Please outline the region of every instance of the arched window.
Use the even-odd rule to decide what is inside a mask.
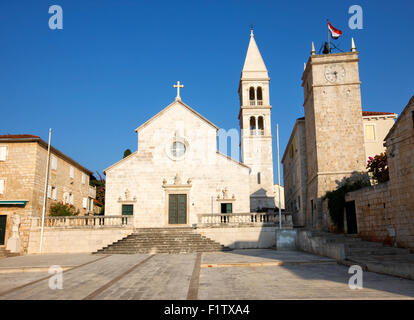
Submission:
[[[262,131],[263,134],[264,126],[264,120],[262,116],[259,116],[258,119],[258,129]]]
[[[257,99],[258,101],[262,101],[263,100],[262,93],[262,89],[263,88],[259,87],[257,89]]]
[[[256,121],[254,116],[253,116],[251,117],[250,118],[250,130],[255,130],[256,128]]]
[[[250,87],[249,91],[249,95],[250,105],[252,105],[252,102],[254,106],[255,102],[255,91],[254,87]]]

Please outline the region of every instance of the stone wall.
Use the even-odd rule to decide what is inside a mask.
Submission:
[[[414,130],[414,95],[408,104],[401,114],[385,139],[388,157],[389,174],[390,178],[389,182],[376,185],[372,187],[361,189],[348,194],[346,198],[349,201],[354,200],[356,205],[357,221],[359,234],[368,240],[383,242],[401,247],[405,247],[414,250]]]
[[[304,226],[306,223],[306,201],[307,179],[306,152],[305,125],[304,119],[297,119],[289,141],[282,159],[283,169],[284,175],[286,210],[292,213],[293,223],[297,226]]]
[[[299,250],[315,254],[332,258],[340,261],[345,258],[345,248],[343,243],[328,242],[322,237],[312,237],[312,230],[299,230],[298,228],[297,233],[296,243]]]
[[[270,248],[275,246],[276,242],[276,227],[226,227],[216,228],[213,227],[209,228],[197,228],[197,232],[228,247],[235,249],[266,248]]]
[[[0,200],[27,200],[26,206],[0,206],[0,215],[7,215],[6,231],[5,238],[5,246],[7,246],[7,240],[12,236],[12,215],[15,213],[19,215],[21,219],[20,230],[20,236],[22,251],[20,252],[24,252],[28,244],[30,228],[31,224],[30,217],[37,206],[33,203],[34,193],[36,165],[36,155],[37,151],[35,143],[26,142],[22,143],[0,143],[0,146],[7,146],[7,155],[5,161],[0,161],[0,179],[5,179],[5,185],[4,194],[0,195]]]
[[[51,253],[92,253],[129,235],[133,232],[133,228],[125,228],[121,227],[94,229],[96,228],[45,228],[43,238],[42,254]],[[32,230],[30,234],[30,239],[28,249],[28,254],[35,254],[39,253],[40,243],[40,229],[38,230]]]
[[[88,198],[89,190],[89,174],[81,170],[58,155],[51,152],[51,157],[57,157],[57,170],[52,169],[52,165],[50,162],[49,185],[57,188],[57,199],[48,198],[48,212],[52,204],[64,200],[64,193],[72,193],[74,201],[73,205],[80,211],[80,215],[84,215],[88,213],[87,209],[83,207],[83,198]],[[36,163],[35,180],[33,200],[34,216],[41,215],[43,204],[45,178],[45,174],[47,162],[47,149],[36,143]],[[70,168],[73,167],[74,173],[74,177],[70,178]],[[85,178],[84,183],[82,183],[82,174],[85,174]]]
[[[348,193],[346,196],[346,201],[355,201],[355,206],[357,219],[358,235],[364,239],[370,241],[385,242],[383,243],[393,244],[392,234],[392,226],[390,218],[392,210],[389,183],[383,183],[379,184]]]

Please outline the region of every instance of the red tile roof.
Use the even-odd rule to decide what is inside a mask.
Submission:
[[[0,138],[12,139],[25,138],[39,138],[39,136],[32,135],[28,134],[8,134],[6,135],[0,135]]]
[[[392,115],[395,113],[389,112],[378,112],[366,111],[362,111],[362,115],[365,116],[371,116],[388,115]]]

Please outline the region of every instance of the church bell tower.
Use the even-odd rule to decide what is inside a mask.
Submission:
[[[275,208],[274,197],[273,172],[272,147],[271,122],[271,108],[269,96],[269,78],[267,69],[262,58],[254,37],[253,30],[251,30],[250,40],[241,76],[239,86],[240,110],[239,117],[241,136],[241,158],[242,162],[251,168],[250,177],[250,207],[252,211],[262,208]]]

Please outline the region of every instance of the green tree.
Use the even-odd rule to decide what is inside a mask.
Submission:
[[[93,174],[90,178],[90,185],[96,187],[96,200],[100,203],[102,204],[100,214],[104,214],[105,206],[105,188],[106,182],[98,172],[95,173],[98,175],[99,179],[97,179]]]
[[[58,203],[53,203],[50,207],[50,216],[75,216],[79,215],[80,211],[70,204],[65,204],[61,202],[56,202]]]
[[[126,149],[124,152],[123,158],[124,158],[132,154],[132,153],[130,149]]]

